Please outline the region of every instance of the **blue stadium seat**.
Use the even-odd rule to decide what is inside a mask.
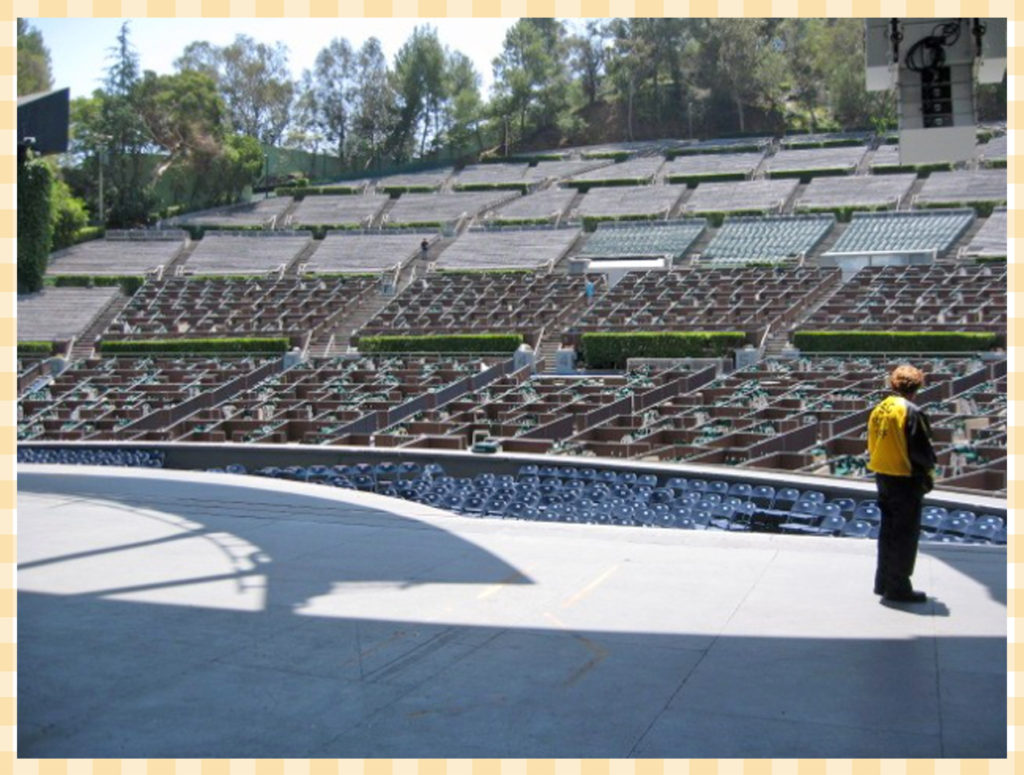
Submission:
[[[753,487],[751,494],[751,500],[757,505],[764,508],[769,508],[773,505],[775,496],[775,488],[770,485],[757,485]]]
[[[863,520],[854,519],[847,522],[843,530],[842,535],[848,537],[861,538],[865,538],[869,537],[871,530],[871,524]]]
[[[741,482],[736,482],[729,486],[728,493],[730,495],[739,497],[745,499],[750,499],[752,494],[753,488],[752,484]]]

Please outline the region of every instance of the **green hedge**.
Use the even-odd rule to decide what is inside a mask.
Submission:
[[[837,222],[847,223],[851,221],[853,212],[877,212],[890,209],[884,205],[851,205],[849,206],[817,207],[799,207],[794,210],[795,213],[820,214],[831,213],[835,215]]]
[[[725,146],[710,146],[698,148],[689,148],[673,149],[666,154],[667,160],[672,160],[679,156],[716,154],[725,153],[735,153],[756,152],[764,149],[755,144],[747,145]]]
[[[372,336],[359,338],[358,347],[361,352],[431,352],[456,353],[495,353],[514,352],[522,342],[522,336],[518,334],[484,334],[462,335],[395,336]]]
[[[584,231],[589,232],[595,231],[598,224],[602,222],[639,221],[652,221],[661,220],[663,216],[659,214],[636,214],[632,215],[612,216],[584,216],[582,220]]]
[[[607,179],[598,179],[583,181],[574,181],[570,180],[565,182],[565,187],[574,188],[580,193],[587,193],[591,188],[608,187],[623,187],[639,185],[644,185],[646,179],[642,178],[611,178]]]
[[[297,199],[303,198],[307,196],[328,195],[355,195],[359,193],[359,188],[352,186],[328,185],[322,186],[311,186],[281,187],[275,189],[275,193],[279,196],[290,196]]]
[[[848,331],[801,331],[794,334],[793,343],[800,351],[813,352],[911,352],[916,353],[939,352],[973,352],[989,350],[1001,344],[998,334],[978,332],[934,332],[912,331],[890,332]]]
[[[918,203],[917,206],[922,209],[946,209],[969,208],[974,209],[978,216],[982,218],[986,218],[990,216],[996,207],[1007,205],[1006,200],[997,202],[995,201],[971,201],[951,203],[947,202],[925,203]]]
[[[17,195],[17,292],[34,292],[42,288],[51,244],[53,230],[52,217],[52,190],[53,172],[44,160],[40,158],[28,160],[18,166]]]
[[[188,354],[211,353],[259,353],[284,352],[288,350],[289,342],[287,338],[266,338],[217,338],[191,339],[108,341],[101,342],[99,349],[103,354],[136,353],[179,353]]]
[[[995,159],[985,160],[982,165],[986,168],[1001,168],[1005,169],[1007,166],[1007,159],[1003,158],[999,158]]]
[[[581,158],[588,160],[598,160],[611,159],[618,163],[627,160],[631,154],[627,151],[607,151],[603,152],[583,153]]]
[[[515,190],[524,195],[528,193],[533,184],[529,182],[504,181],[495,183],[482,183],[454,184],[453,190],[461,192],[491,191],[506,190]]]
[[[695,187],[701,183],[710,182],[740,181],[746,179],[746,173],[742,172],[722,172],[724,173],[687,174],[683,173],[679,174],[669,175],[665,178],[669,184],[685,183],[690,188]]]
[[[403,193],[431,193],[438,190],[440,186],[422,185],[406,185],[404,186],[396,185],[394,186],[386,186],[381,188],[382,191],[389,194],[394,198]]]
[[[17,353],[19,357],[26,355],[48,355],[52,353],[54,349],[54,343],[47,341],[19,341],[17,344]]]
[[[772,179],[780,179],[799,178],[801,183],[808,183],[816,177],[841,176],[851,174],[850,170],[838,168],[816,168],[818,169],[798,170],[769,170],[766,176]]]
[[[81,275],[55,275],[46,277],[46,285],[56,287],[104,287],[119,286],[124,294],[131,296],[145,283],[145,277],[132,275],[101,276]]]
[[[436,229],[441,229],[444,224],[440,221],[423,221],[421,222],[389,222],[384,224],[384,228],[389,229],[415,229],[419,228]]]
[[[508,219],[499,217],[494,218],[493,224],[504,226],[531,225],[540,225],[551,224],[553,219],[551,217],[535,218],[514,218]]]
[[[625,333],[587,333],[582,336],[583,358],[590,368],[624,368],[628,358],[667,358],[720,356],[746,343],[747,337],[742,331],[725,332],[647,332]]]
[[[73,244],[78,244],[94,240],[103,238],[105,234],[105,228],[101,226],[87,226],[78,230],[73,237]]]
[[[735,211],[714,211],[694,212],[690,214],[696,217],[701,217],[706,218],[711,226],[716,228],[721,227],[726,217],[738,217],[761,216],[765,214],[765,210],[737,210]]]

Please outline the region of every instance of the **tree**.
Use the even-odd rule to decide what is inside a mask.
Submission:
[[[525,18],[519,20],[506,33],[501,54],[493,60],[495,97],[493,110],[501,120],[518,119],[518,136],[523,139],[529,132],[538,132],[557,127],[557,120],[565,115],[568,105],[569,83],[567,47],[565,29],[561,21],[547,18]]]
[[[356,58],[348,41],[343,38],[335,38],[317,54],[313,70],[305,73],[300,97],[307,127],[335,147],[338,158],[345,159],[347,155],[346,144],[352,120],[352,108],[356,79]]]
[[[19,293],[37,291],[42,287],[51,243],[52,228],[51,211],[52,171],[43,159],[30,159],[18,166],[17,205],[17,280]]]
[[[197,154],[216,153],[225,135],[226,108],[213,80],[205,73],[190,70],[170,75],[160,75],[147,71],[138,87],[139,93],[138,104],[142,120],[153,143],[168,153],[157,174],[178,163],[184,163]]]
[[[436,30],[428,25],[414,28],[413,33],[396,55],[392,75],[397,108],[397,117],[389,143],[392,154],[396,161],[404,161],[416,155],[423,157],[427,152],[427,140],[433,128],[433,139],[430,144],[431,150],[436,150],[440,110],[445,98],[445,52],[437,36]],[[416,139],[419,135],[418,152]]]
[[[204,73],[213,78],[227,107],[233,129],[271,145],[280,143],[290,119],[290,111],[295,91],[289,72],[287,47],[279,43],[269,45],[240,34],[231,44],[219,48],[205,41],[190,43],[175,63],[179,72],[192,71]]]
[[[567,43],[570,53],[570,67],[579,84],[587,106],[593,106],[597,101],[601,88],[605,64],[605,40],[603,28],[597,20],[589,20],[586,25],[584,34],[574,35],[568,38]]]
[[[17,18],[17,92],[19,96],[52,90],[52,77],[50,53],[43,42],[42,34],[22,18]]]
[[[394,93],[391,88],[389,72],[379,39],[372,37],[366,40],[356,56],[357,62],[352,106],[354,142],[353,154],[364,160],[364,166],[380,167],[383,150],[394,129],[393,125],[398,114]]]
[[[455,152],[468,147],[473,136],[477,137],[477,150],[483,150],[479,135],[479,123],[482,117],[482,102],[479,91],[480,77],[476,71],[470,58],[461,52],[448,52],[445,73],[445,92],[447,96],[444,114],[443,130],[449,146]]]

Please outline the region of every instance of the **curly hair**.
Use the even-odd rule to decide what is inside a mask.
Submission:
[[[892,390],[901,395],[910,395],[914,393],[924,385],[925,377],[924,373],[916,367],[906,364],[899,366],[893,370],[889,377],[889,385]]]

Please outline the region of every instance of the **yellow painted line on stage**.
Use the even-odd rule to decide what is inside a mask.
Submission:
[[[562,608],[568,608],[587,596],[605,581],[618,569],[619,565],[613,565],[599,576],[578,592],[562,604]]]

